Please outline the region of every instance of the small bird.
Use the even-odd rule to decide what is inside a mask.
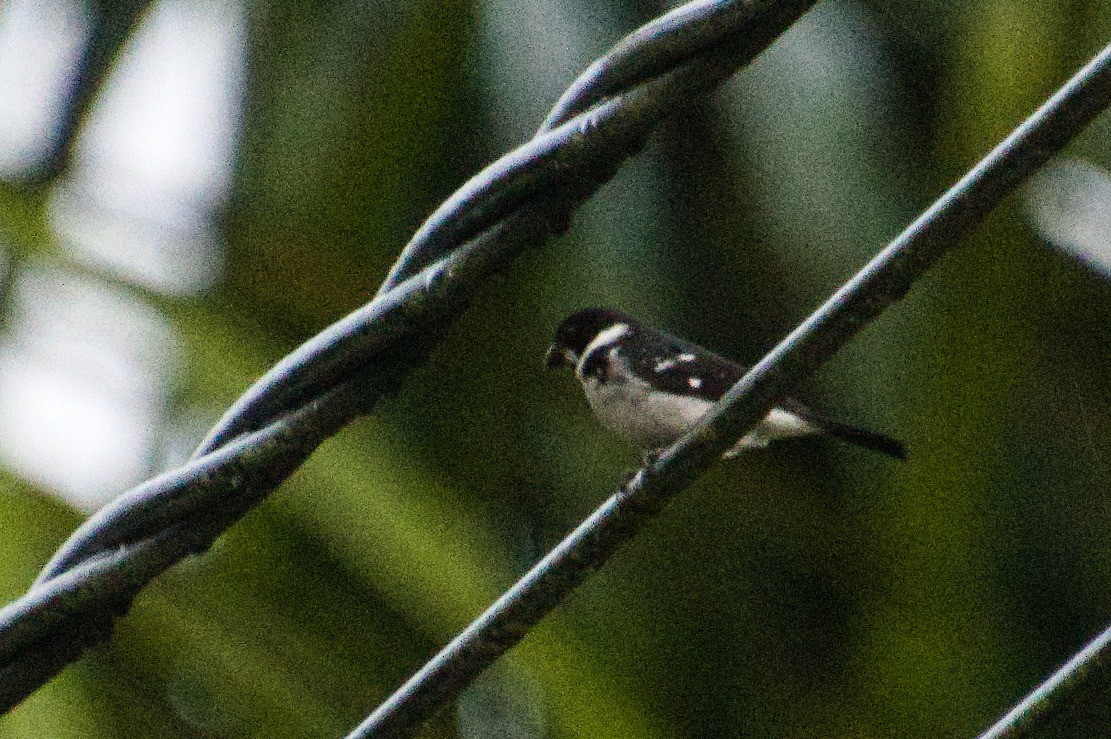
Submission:
[[[605,308],[587,308],[573,313],[560,324],[544,360],[549,369],[571,365],[593,411],[605,427],[639,445],[645,453],[653,454],[671,445],[694,426],[748,369],[693,343],[671,337],[619,311]],[[809,435],[822,434],[902,460],[906,458],[905,445],[898,440],[819,415],[797,401],[785,399],[754,429],[723,455],[732,458],[747,449],[766,447],[772,441]]]

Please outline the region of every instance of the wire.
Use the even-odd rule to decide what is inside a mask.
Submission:
[[[817,310],[754,366],[690,433],[641,470],[534,567],[350,733],[348,739],[410,735],[541,620],[670,501],[771,410],[794,385],[815,370],[881,312],[904,295],[914,281],[980,223],[1004,199],[1111,103],[1111,49],[1109,45]],[[1048,702],[1061,700],[1065,688],[1074,689],[1092,670],[1080,670],[1072,663],[1062,670],[1070,675],[1031,697],[1031,706],[1016,709],[1017,720],[1031,721]],[[1105,652],[1111,638],[1105,635],[1073,662],[1089,664]]]
[[[404,250],[375,300],[325,330],[281,361],[233,405],[185,465],[133,489],[86,521],[61,547],[27,594],[0,611],[0,710],[7,711],[92,645],[108,639],[114,622],[150,580],[189,554],[200,552],[280,484],[328,437],[398,388],[409,372],[425,360],[486,278],[507,268],[515,256],[566,228],[571,212],[614,174],[622,162],[640,150],[657,123],[701,99],[762,50],[813,2],[794,0],[703,1],[691,3],[648,24],[596,63],[572,86],[536,138],[498,160],[469,181],[428,219]]]

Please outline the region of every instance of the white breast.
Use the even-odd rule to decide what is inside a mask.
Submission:
[[[675,442],[712,409],[714,403],[696,398],[653,391],[650,385],[632,374],[625,360],[616,348],[609,348],[606,354],[607,364],[606,383],[591,377],[582,378],[585,394],[594,413],[606,428],[632,441],[645,450],[659,450]],[[820,430],[801,418],[777,407],[752,431],[724,455],[731,458],[746,449],[766,447],[771,441],[816,433]]]
[[[609,365],[606,382],[600,383],[597,379],[588,377],[583,380],[583,387],[590,406],[603,425],[612,431],[633,441],[645,449],[659,449],[670,445],[686,432],[712,407],[711,403],[699,399],[651,391],[650,385],[632,376],[625,361],[616,350],[610,349],[607,355]]]

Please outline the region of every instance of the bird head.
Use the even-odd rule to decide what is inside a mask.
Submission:
[[[606,308],[588,308],[577,311],[569,316],[557,327],[554,341],[549,347],[545,356],[545,363],[548,369],[553,369],[568,365],[574,367],[580,360],[587,346],[602,332],[618,323],[632,324],[634,320],[619,311]]]

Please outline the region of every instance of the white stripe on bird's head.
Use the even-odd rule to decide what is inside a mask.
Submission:
[[[580,382],[583,378],[582,372],[584,363],[587,358],[593,351],[611,344],[615,343],[631,331],[629,324],[622,322],[613,324],[613,325],[599,332],[584,349],[578,360],[575,373]]]

